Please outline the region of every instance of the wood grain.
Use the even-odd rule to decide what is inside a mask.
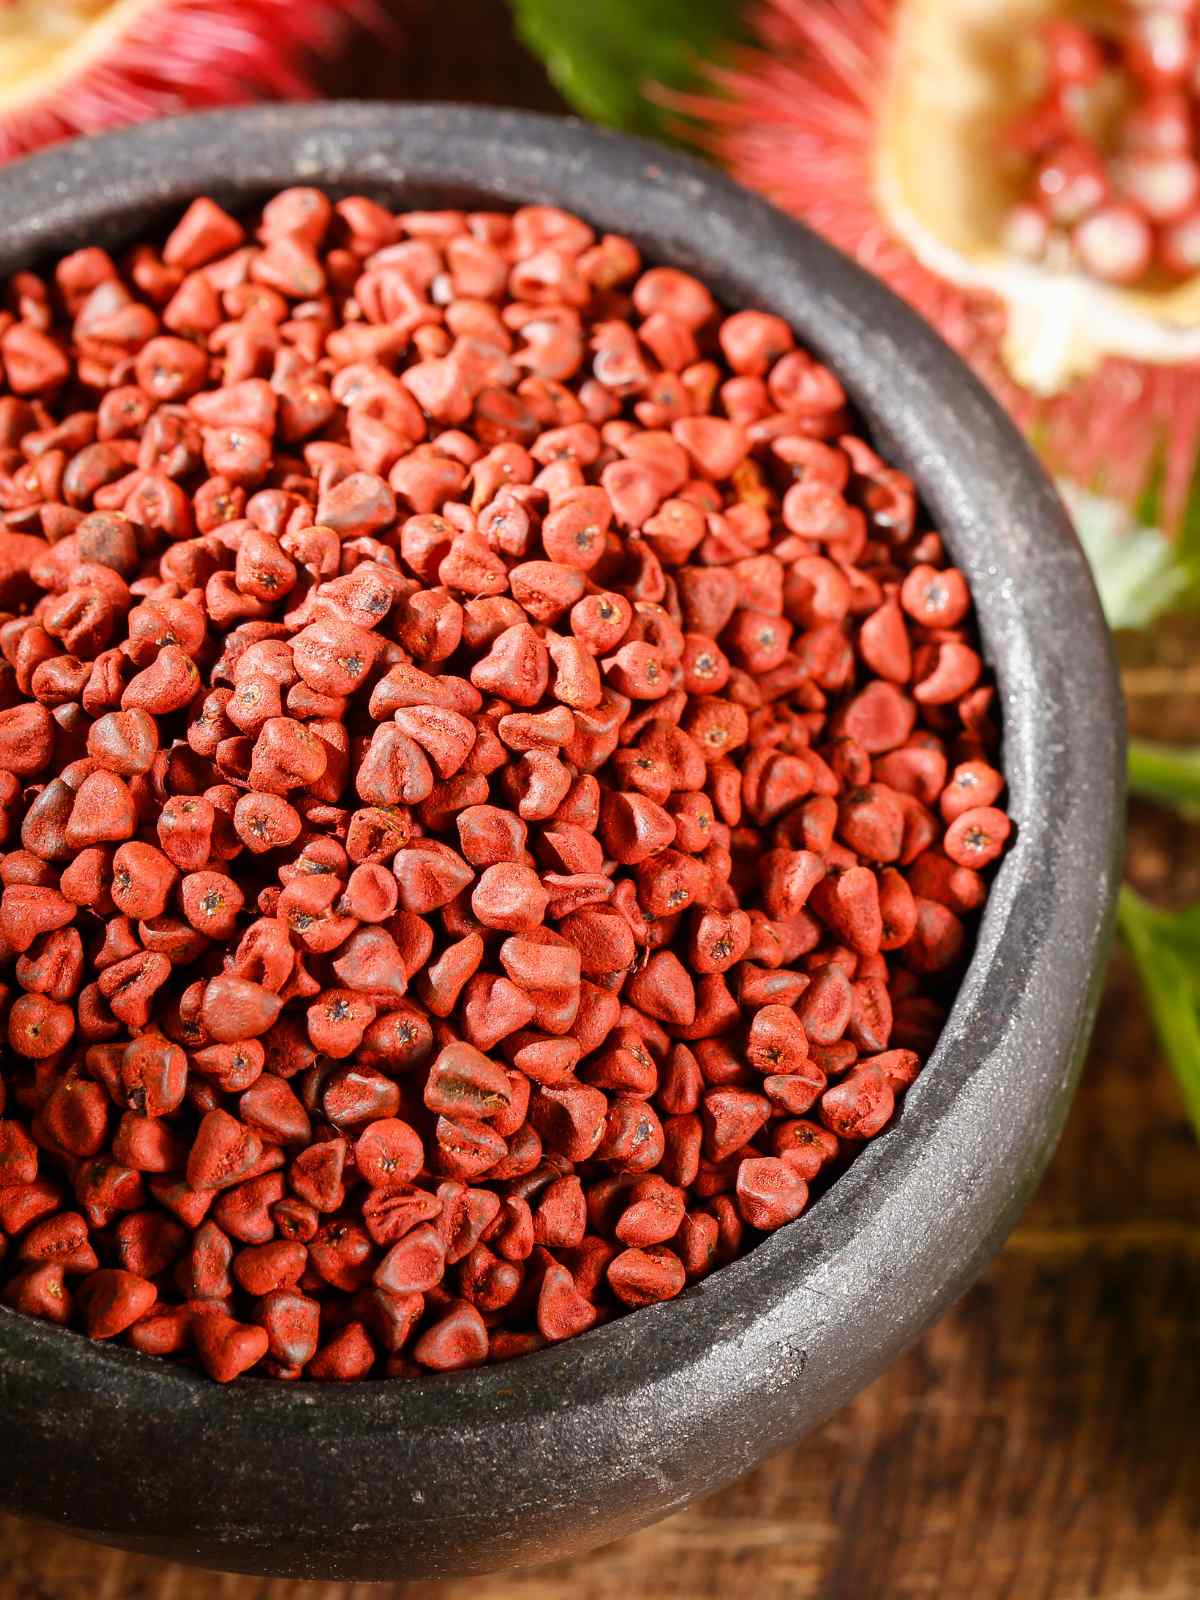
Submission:
[[[276,1582],[206,1574],[91,1547],[11,1519],[0,1519],[0,1600],[344,1600],[371,1595],[411,1600],[713,1600],[1039,1600],[1195,1600],[1200,1593],[1200,1155],[1141,1008],[1133,975],[1119,957],[1110,979],[1085,1077],[1058,1154],[1027,1216],[978,1285],[908,1355],[823,1429],[721,1494],[589,1557],[509,1579],[377,1587]],[[368,96],[491,100],[554,109],[558,99],[536,66],[512,41],[501,0],[407,1],[407,43],[399,54],[363,49],[329,77],[331,90]],[[1155,641],[1123,644],[1132,718],[1139,732],[1200,740],[1200,651],[1194,629],[1178,628]],[[1130,869],[1140,888],[1167,900],[1200,896],[1200,832],[1138,806],[1131,825]]]
[[[587,1600],[720,1600],[738,1592],[773,1600],[1189,1600],[1200,1594],[1200,1361],[1200,1158],[1166,1071],[1155,1057],[1128,968],[1119,960],[1110,981],[1084,1083],[1055,1161],[1027,1217],[978,1285],[910,1353],[822,1430],[716,1497],[587,1558],[504,1580],[383,1586],[372,1593],[424,1600]],[[349,1600],[355,1587],[225,1578],[89,1547],[11,1520],[0,1525],[0,1600],[310,1600]]]

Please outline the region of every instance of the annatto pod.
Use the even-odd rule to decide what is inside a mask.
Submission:
[[[1194,142],[1200,47],[1190,9],[1167,0],[1113,5],[1082,20],[1063,0],[768,0],[748,13],[762,43],[711,74],[720,98],[688,98],[683,109],[706,125],[697,136],[738,177],[805,220],[901,292],[967,358],[1032,437],[1064,489],[1092,555],[1143,521],[1173,533],[1184,519],[1200,459],[1200,167]],[[1135,593],[1103,595],[1117,624],[1139,624],[1173,594],[1152,581],[1170,561],[1164,542],[1141,530],[1145,561]]]
[[[342,0],[108,0],[100,5],[83,0],[7,0],[0,68],[0,159],[8,159],[57,140],[163,114],[269,98],[302,98],[312,93],[305,69],[310,61],[330,58],[345,35],[347,18],[367,15],[368,6]]]

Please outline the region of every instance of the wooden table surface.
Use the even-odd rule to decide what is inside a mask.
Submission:
[[[515,1578],[361,1588],[360,1592],[419,1600],[704,1600],[1007,1600],[1195,1600],[1200,1593],[1200,1155],[1150,1031],[1127,962],[1116,958],[1085,1075],[1056,1158],[1028,1214],[980,1282],[914,1349],[824,1428],[725,1492],[588,1557]],[[503,101],[554,109],[556,99],[537,66],[511,42],[501,0],[406,0],[411,15],[402,55],[361,49],[330,78],[338,93]],[[12,1519],[0,1519],[0,1600],[347,1600],[354,1587],[223,1577],[95,1548]],[[1138,732],[1200,740],[1200,637],[1181,627],[1154,642],[1122,642],[1131,712]],[[1200,833],[1148,808],[1134,808],[1130,840],[1130,873],[1143,891],[1170,900],[1200,896]]]

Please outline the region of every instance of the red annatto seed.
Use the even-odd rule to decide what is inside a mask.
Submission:
[[[445,1244],[437,1230],[427,1223],[419,1223],[393,1244],[375,1270],[373,1277],[375,1284],[391,1293],[403,1295],[428,1293],[440,1284],[445,1270]]]
[[[750,1064],[765,1076],[788,1074],[798,1070],[808,1056],[808,1043],[804,1028],[793,1009],[785,1005],[765,1005],[755,1015],[747,1037],[746,1056]]]
[[[223,1043],[260,1037],[275,1023],[282,1006],[281,998],[257,983],[230,975],[223,975],[209,981],[204,987],[200,1013],[202,1022],[210,1038]]]
[[[943,843],[946,855],[958,865],[977,869],[988,865],[999,857],[1003,851],[1011,833],[1011,822],[1004,812],[992,806],[978,806],[959,813],[947,830]]]
[[[241,1121],[269,1140],[285,1147],[306,1145],[312,1136],[311,1120],[302,1103],[287,1082],[271,1073],[260,1073],[253,1083],[242,1093],[238,1102],[238,1116]]]
[[[424,1153],[420,1137],[409,1124],[397,1118],[385,1118],[368,1123],[354,1145],[355,1166],[360,1177],[371,1187],[385,1189],[405,1185],[417,1177],[424,1163]]]
[[[309,1261],[319,1281],[351,1293],[361,1287],[370,1278],[372,1262],[372,1247],[368,1236],[362,1228],[350,1222],[332,1221],[321,1225],[308,1245]]]
[[[152,1278],[166,1271],[177,1260],[187,1241],[187,1230],[174,1219],[156,1211],[148,1210],[128,1214],[121,1219],[114,1231],[116,1253],[124,1269],[143,1277]]]
[[[629,1191],[629,1202],[621,1213],[613,1230],[617,1239],[627,1246],[642,1248],[667,1242],[675,1236],[684,1218],[684,1195],[682,1189],[655,1174],[639,1180]]]
[[[595,1325],[599,1314],[596,1307],[581,1293],[567,1268],[557,1263],[551,1263],[543,1275],[537,1303],[537,1329],[548,1342],[557,1342],[583,1332]]]
[[[78,1212],[60,1212],[35,1223],[20,1240],[19,1253],[21,1260],[29,1262],[54,1262],[67,1274],[93,1272],[99,1267],[99,1261],[90,1243],[87,1220]]]
[[[56,1186],[44,1180],[34,1180],[27,1183],[17,1183],[0,1188],[0,1224],[8,1234],[15,1234],[45,1216],[54,1213],[63,1202],[63,1194]]]
[[[267,1335],[269,1356],[274,1360],[294,1369],[303,1369],[315,1354],[319,1337],[320,1304],[291,1287],[271,1291],[264,1295],[255,1307],[255,1322]]]
[[[318,1381],[350,1381],[366,1377],[376,1361],[376,1352],[365,1327],[360,1322],[350,1322],[340,1329],[320,1348],[307,1366],[307,1375]]]
[[[253,1171],[262,1154],[262,1141],[255,1132],[221,1109],[215,1109],[207,1113],[201,1123],[187,1161],[187,1182],[194,1189],[219,1189],[241,1181]]]
[[[894,1092],[887,1076],[876,1064],[864,1063],[823,1094],[820,1103],[820,1114],[827,1128],[841,1138],[853,1140],[865,1140],[880,1132],[890,1119],[894,1109]]]
[[[802,993],[797,1006],[797,1012],[809,1041],[818,1044],[831,1044],[840,1039],[849,1023],[853,1007],[853,996],[850,982],[843,971],[835,966],[829,965],[822,969]]]
[[[1081,265],[1091,276],[1116,284],[1133,284],[1144,275],[1154,256],[1154,237],[1150,222],[1132,205],[1115,203],[1101,207],[1078,223],[1072,231],[1072,242]]]
[[[220,1382],[229,1382],[256,1365],[266,1354],[269,1346],[268,1333],[264,1328],[241,1323],[221,1311],[197,1305],[192,1325],[192,1338],[201,1364],[209,1376]]]
[[[334,1127],[355,1132],[370,1121],[393,1117],[400,1107],[401,1093],[395,1082],[373,1068],[365,1065],[334,1066],[323,1082],[321,1108],[326,1118]]]
[[[774,1152],[791,1166],[805,1182],[810,1183],[839,1153],[838,1139],[827,1129],[812,1121],[797,1119],[777,1122],[771,1141]]]
[[[65,1281],[65,1270],[61,1263],[47,1262],[21,1268],[10,1277],[1,1296],[3,1303],[25,1315],[60,1324],[69,1322],[76,1307]]]
[[[108,713],[98,718],[88,730],[87,743],[88,753],[100,767],[126,777],[150,770],[159,747],[157,723],[147,711],[131,710]]]
[[[965,939],[965,932],[961,918],[952,910],[936,901],[917,896],[915,900],[916,910],[916,926],[904,948],[904,963],[917,973],[940,972],[953,965],[960,955]]]
[[[212,1219],[224,1229],[231,1239],[248,1244],[264,1243],[271,1238],[275,1228],[269,1208],[283,1199],[284,1180],[276,1152],[265,1151],[263,1159],[255,1168],[257,1175],[227,1189],[213,1201]]]
[[[128,1329],[127,1340],[131,1347],[146,1355],[163,1356],[179,1355],[187,1348],[190,1336],[191,1312],[186,1305],[163,1307],[155,1305]]]
[[[453,1301],[445,1314],[425,1331],[412,1347],[412,1356],[419,1366],[437,1372],[460,1370],[481,1364],[488,1355],[488,1332],[480,1314],[468,1301]]]
[[[12,445],[10,529],[0,534],[9,696],[0,712],[0,928],[10,1065],[0,1069],[0,1299],[21,1312],[196,1364],[214,1378],[340,1381],[452,1371],[515,1356],[678,1293],[797,1215],[855,1147],[885,1126],[938,1036],[945,997],[1007,838],[993,690],[982,674],[967,583],[921,518],[913,486],[851,434],[843,388],[769,312],[723,313],[701,283],[551,207],[395,217],[374,203],[295,189],[245,221],[197,199],[165,244],[118,267],[97,251],[13,283],[0,340],[0,439]],[[1166,184],[1170,107],[1129,142],[1140,182]],[[1034,163],[1075,201],[1095,173],[1071,150]],[[1056,44],[1059,77],[1082,81],[1080,38]],[[80,386],[97,393],[95,414],[68,409]]]
[[[644,1249],[632,1248],[624,1250],[612,1260],[607,1270],[608,1283],[621,1303],[629,1307],[645,1306],[673,1298],[683,1290],[686,1279],[683,1263],[676,1254],[665,1245],[655,1245]]]
[[[120,1076],[127,1103],[134,1111],[154,1118],[169,1115],[182,1103],[187,1084],[188,1064],[183,1050],[163,1037],[145,1033],[124,1048],[120,1066]]]
[[[746,1224],[762,1231],[771,1231],[795,1219],[803,1211],[808,1199],[808,1185],[784,1160],[772,1157],[744,1159],[737,1169],[736,1198],[739,1211]]]
[[[1012,207],[1004,220],[1001,236],[1004,247],[1014,255],[1032,261],[1041,260],[1045,255],[1052,236],[1051,219],[1043,206],[1035,201],[1022,201]]]
[[[705,1153],[708,1160],[719,1163],[739,1151],[753,1139],[770,1118],[771,1105],[763,1096],[749,1090],[733,1088],[709,1089],[703,1097],[702,1108],[705,1131]]]
[[[965,811],[979,807],[991,807],[1004,790],[1004,777],[995,768],[980,760],[969,760],[956,767],[940,793],[939,805],[942,816],[947,824],[951,824]]]
[[[40,1061],[54,1056],[67,1045],[75,1031],[76,1019],[71,1007],[37,993],[26,993],[13,1002],[8,1019],[8,1043],[16,1053],[30,1059]],[[80,1151],[80,1154],[90,1154],[94,1151]]]
[[[157,1299],[157,1291],[153,1283],[135,1274],[119,1269],[103,1269],[92,1273],[82,1281],[77,1291],[77,1300],[81,1310],[85,1330],[94,1340],[108,1339],[121,1334],[147,1312]]]
[[[952,628],[959,625],[968,612],[970,601],[969,591],[961,574],[954,568],[939,569],[922,563],[913,568],[905,578],[900,591],[900,601],[906,613],[922,626],[934,628]]]

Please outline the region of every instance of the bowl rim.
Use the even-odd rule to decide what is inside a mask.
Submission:
[[[897,1120],[801,1218],[680,1297],[509,1364],[436,1378],[333,1386],[252,1381],[222,1389],[190,1370],[0,1311],[0,1400],[39,1378],[61,1399],[88,1394],[99,1413],[136,1428],[169,1411],[198,1452],[206,1440],[298,1429],[315,1450],[335,1454],[335,1441],[401,1440],[400,1469],[415,1462],[406,1439],[479,1462],[557,1429],[560,1459],[578,1460],[589,1425],[607,1442],[622,1409],[682,1407],[669,1439],[719,1437],[756,1416],[756,1436],[723,1462],[704,1461],[685,1491],[610,1457],[606,1468],[648,1487],[657,1513],[727,1479],[833,1409],[905,1346],[964,1288],[1013,1223],[1056,1139],[1095,1008],[1116,893],[1123,797],[1123,714],[1111,647],[1087,565],[1055,493],[1017,430],[935,333],[881,284],[803,227],[698,160],[566,118],[462,106],[329,103],[193,114],[55,148],[0,171],[0,205],[7,220],[0,272],[74,245],[118,238],[148,214],[176,213],[198,192],[229,199],[305,181],[342,192],[391,193],[395,205],[475,193],[502,207],[533,200],[566,205],[599,227],[642,238],[648,257],[695,270],[726,304],[780,310],[806,345],[835,368],[882,453],[910,472],[976,593],[981,631],[1003,706],[1006,772],[1018,836],[995,881],[971,962],[941,1039]],[[407,1489],[367,1519],[429,1520]],[[642,1421],[623,1433],[636,1451],[649,1436]],[[57,1503],[49,1493],[22,1497],[32,1510]],[[242,1524],[231,1510],[224,1537],[236,1545]],[[527,1502],[541,1503],[514,1462]],[[270,1525],[285,1537],[282,1508]]]

